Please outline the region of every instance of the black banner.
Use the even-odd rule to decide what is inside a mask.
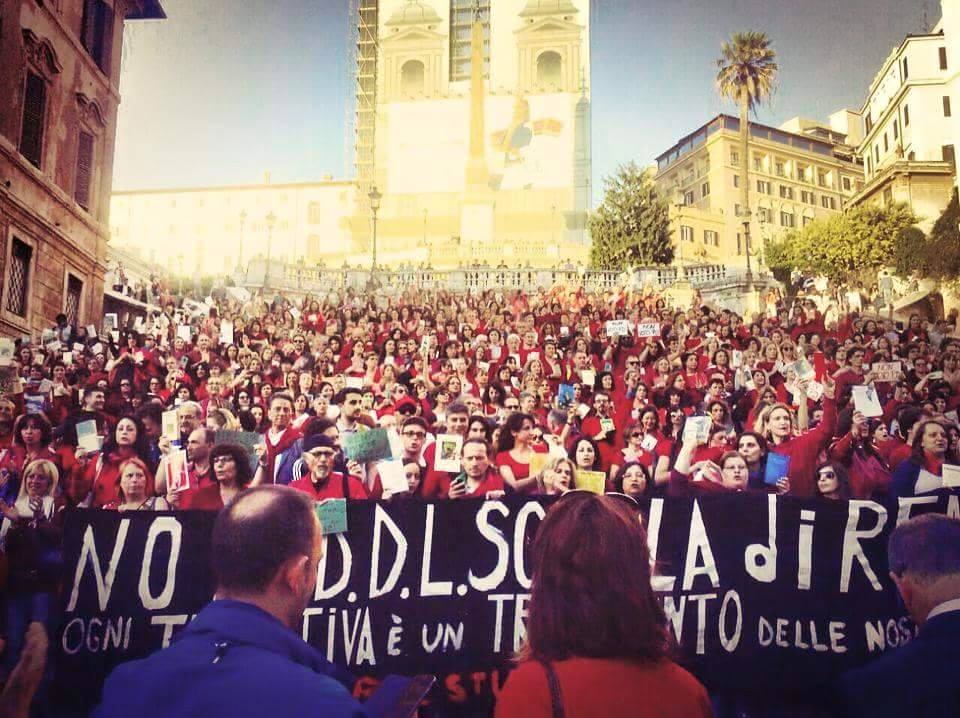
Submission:
[[[759,496],[716,497],[693,500],[654,500],[641,509],[658,570],[657,587],[678,642],[677,659],[711,688],[757,701],[802,702],[826,695],[827,686],[842,672],[913,638],[914,630],[887,575],[885,547],[890,529],[910,516],[933,510],[959,517],[958,497],[930,496],[886,506],[867,501],[833,502]],[[432,673],[439,679],[431,700],[432,713],[443,715],[489,713],[510,669],[510,658],[522,641],[531,579],[527,548],[547,505],[534,500],[510,499],[502,501],[350,503],[347,533],[326,538],[314,600],[304,615],[303,636],[331,659],[359,676],[358,694],[371,690],[382,675]],[[213,595],[208,563],[213,514],[194,512],[156,514],[76,511],[67,518],[63,624],[58,636],[54,693],[87,710],[96,704],[103,681],[113,666],[161,648]]]

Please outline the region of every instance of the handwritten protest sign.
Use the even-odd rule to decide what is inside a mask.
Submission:
[[[186,450],[180,449],[171,452],[167,455],[165,464],[166,472],[166,483],[167,491],[171,493],[179,493],[190,489],[190,479]]]
[[[872,366],[872,372],[874,373],[876,381],[882,383],[892,383],[898,381],[902,372],[902,362],[898,361],[896,362],[875,362]]]
[[[610,337],[621,336],[629,336],[631,323],[627,320],[623,319],[624,320],[610,320],[606,322],[605,327],[606,334]]]
[[[348,530],[347,507],[346,499],[327,499],[314,504],[315,511],[322,527],[322,532],[324,536],[344,533]]]
[[[661,324],[658,322],[646,322],[637,324],[637,338],[659,338],[661,335]]]
[[[384,497],[388,498],[394,495],[409,492],[409,485],[406,478],[404,463],[402,459],[392,459],[378,462],[376,465],[380,480],[381,485],[384,491]]]

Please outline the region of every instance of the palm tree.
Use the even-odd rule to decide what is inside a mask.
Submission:
[[[739,105],[740,113],[741,163],[740,178],[741,202],[747,264],[747,281],[752,283],[750,239],[750,228],[751,214],[749,202],[749,113],[772,96],[778,69],[775,52],[771,46],[771,41],[765,33],[753,31],[734,34],[729,42],[723,42],[721,56],[717,61],[717,86],[721,96],[732,100]]]

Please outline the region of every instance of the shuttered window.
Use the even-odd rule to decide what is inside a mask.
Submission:
[[[89,211],[90,207],[94,137],[89,133],[81,131],[79,134],[75,186],[75,199],[80,206]]]
[[[41,168],[41,162],[43,146],[46,88],[43,78],[36,74],[28,71],[25,86],[20,144],[19,151],[27,160],[37,168]]]
[[[14,238],[11,246],[10,265],[7,275],[7,281],[6,310],[25,319],[27,310],[29,286],[29,278],[32,248],[21,240]]]
[[[82,44],[96,64],[104,73],[109,75],[110,55],[113,25],[113,10],[104,0],[85,0],[81,37]]]

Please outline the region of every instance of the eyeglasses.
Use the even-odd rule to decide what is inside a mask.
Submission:
[[[319,449],[307,452],[311,456],[315,458],[321,458],[321,457],[329,459],[334,457],[336,452],[329,449]]]
[[[411,438],[424,439],[426,436],[426,432],[418,431],[403,431],[402,434],[404,437]]]
[[[235,459],[231,456],[227,455],[222,455],[215,458],[211,463],[215,464],[233,463]]]

